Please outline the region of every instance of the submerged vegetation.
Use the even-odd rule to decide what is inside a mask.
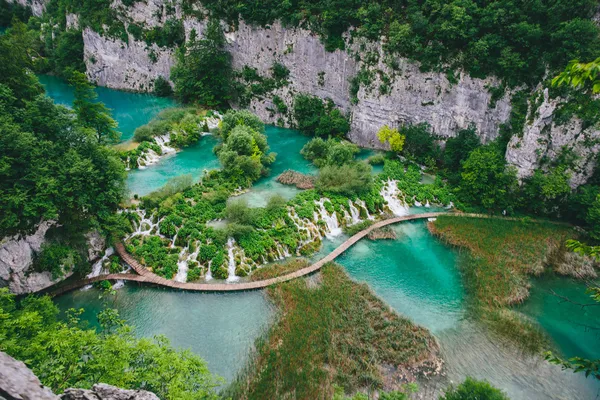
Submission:
[[[228,394],[233,398],[240,399],[310,398],[333,398],[336,384],[347,393],[355,393],[358,389],[372,391],[384,389],[386,378],[406,376],[412,380],[424,375],[436,372],[439,365],[438,348],[432,336],[424,329],[399,316],[373,294],[366,285],[352,282],[340,266],[329,263],[322,269],[320,274],[312,278],[295,280],[267,289],[269,296],[281,310],[277,324],[273,325],[267,335],[258,341],[256,354],[246,370],[232,385]]]
[[[460,266],[464,282],[472,301],[473,310],[480,319],[488,323],[496,331],[518,343],[525,349],[532,352],[538,352],[548,345],[544,336],[536,325],[508,307],[525,301],[529,295],[530,277],[537,276],[557,268],[566,261],[564,257],[565,250],[564,245],[565,240],[576,235],[575,231],[567,226],[543,222],[504,220],[496,218],[472,218],[457,216],[440,216],[436,221],[429,224],[430,232],[452,245],[465,249],[469,252],[461,256]],[[571,271],[578,266],[572,265]]]

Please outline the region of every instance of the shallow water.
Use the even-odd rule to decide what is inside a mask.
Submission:
[[[121,141],[126,141],[131,139],[136,128],[147,123],[157,115],[158,113],[166,108],[177,106],[177,103],[173,99],[157,97],[149,94],[137,93],[114,90],[102,87],[98,87],[96,90],[98,94],[98,100],[103,103],[111,110],[113,118],[118,122],[118,130],[122,133],[121,137]],[[47,95],[53,99],[55,103],[71,107],[74,100],[74,89],[63,80],[55,76],[43,75],[37,76],[45,89]]]
[[[203,358],[212,372],[221,376],[230,382],[238,371],[244,366],[254,341],[268,325],[274,313],[264,294],[259,291],[223,294],[186,292],[150,287],[140,287],[135,284],[128,283],[118,290],[116,297],[111,301],[110,306],[118,309],[121,317],[135,327],[136,334],[141,337],[150,337],[161,334],[169,338],[174,346],[189,349]],[[72,291],[55,299],[58,306],[63,311],[70,308],[86,308],[82,318],[95,326],[97,313],[104,308],[97,289]]]
[[[455,252],[430,235],[423,221],[399,224],[393,227],[399,239],[393,241],[375,241],[363,240],[350,249],[337,260],[356,281],[368,283],[375,293],[398,312],[430,330],[439,341],[446,364],[447,376],[451,381],[460,382],[467,376],[487,380],[506,391],[511,399],[594,399],[600,387],[596,381],[561,370],[538,357],[524,357],[511,347],[502,344],[496,339],[492,341],[482,328],[465,317],[465,296],[460,275],[456,267]],[[600,339],[575,330],[569,330],[570,339],[566,341],[549,329],[561,350],[566,350],[572,342],[586,341],[585,348],[599,350]],[[541,322],[543,326],[564,326],[560,319],[565,316],[551,311],[541,314],[551,322]],[[532,309],[537,310],[535,296],[533,296]]]

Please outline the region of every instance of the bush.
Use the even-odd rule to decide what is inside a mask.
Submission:
[[[372,184],[371,168],[368,164],[361,162],[357,162],[352,164],[347,164],[339,166],[335,165],[329,165],[322,168],[319,172],[315,185],[316,189],[322,192],[329,192],[351,196],[370,191]]]
[[[325,102],[321,99],[317,97],[306,95],[297,95],[294,100],[294,116],[298,129],[305,134],[323,137],[337,137],[342,138],[348,133],[350,126],[348,118],[342,114],[340,110],[336,108],[334,103],[329,99]]]
[[[440,396],[440,400],[510,400],[501,390],[494,387],[485,381],[478,381],[468,376],[465,381],[456,387],[452,386],[448,388],[443,396]]]
[[[429,125],[425,123],[403,126],[400,130],[400,134],[404,135],[405,139],[402,154],[409,158],[413,159],[419,163],[424,165],[428,158],[439,159],[439,148],[436,142],[436,138],[432,133]]]
[[[301,153],[305,158],[313,162],[316,166],[321,167],[327,165],[335,165],[340,166],[354,161],[356,155],[360,151],[358,147],[350,142],[333,139],[324,140],[320,138],[315,138],[310,141],[302,148]]]
[[[154,91],[153,91],[156,96],[163,97],[168,97],[172,95],[173,94],[173,90],[168,80],[161,76],[159,76],[154,82]]]

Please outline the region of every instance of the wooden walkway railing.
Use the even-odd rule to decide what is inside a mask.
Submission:
[[[126,251],[122,243],[117,243],[115,247],[116,253],[139,275],[131,274],[114,274],[102,275],[92,278],[87,278],[56,289],[57,290],[49,292],[54,296],[103,280],[121,280],[132,281],[191,291],[224,292],[243,291],[260,289],[310,274],[318,270],[327,263],[334,260],[357,242],[374,230],[389,225],[405,221],[432,218],[449,213],[439,212],[417,214],[392,218],[380,221],[357,233],[348,239],[333,251],[317,262],[305,268],[274,278],[259,281],[238,283],[198,283],[178,282],[166,279],[155,274],[142,265]]]

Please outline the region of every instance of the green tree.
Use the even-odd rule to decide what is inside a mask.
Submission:
[[[490,211],[495,211],[511,209],[516,205],[514,197],[518,186],[515,170],[507,167],[503,156],[494,145],[486,145],[473,150],[463,165],[459,190],[459,198],[466,203],[482,207]]]
[[[481,145],[480,140],[474,128],[459,130],[457,137],[447,139],[443,155],[444,168],[450,182],[457,185],[460,180],[460,170],[464,162],[472,151]]]
[[[217,399],[215,388],[221,381],[210,373],[204,361],[187,350],[182,351],[173,349],[165,337],[159,336],[153,340],[136,338],[133,329],[120,320],[116,311],[108,309],[99,314],[100,330],[84,328],[78,316],[84,311],[69,310],[66,320],[58,319],[59,311],[49,297],[28,297],[19,302],[3,287],[0,291],[0,313],[3,322],[0,326],[0,350],[6,352],[17,359],[24,360],[45,385],[59,393],[70,387],[90,388],[93,384],[101,382],[129,389],[142,389],[154,392],[161,398],[173,400],[186,399]]]
[[[405,136],[403,150],[403,154],[408,157],[413,159],[420,163],[425,163],[428,158],[437,159],[439,158],[439,148],[436,142],[436,138],[432,133],[429,124],[424,123],[413,125],[405,125],[400,130],[400,134]]]
[[[472,378],[467,377],[464,382],[457,386],[451,386],[445,391],[444,395],[439,397],[440,400],[510,400],[501,390],[494,387],[485,381],[478,381]]]
[[[363,162],[356,162],[351,164],[337,165],[327,165],[320,169],[314,186],[321,192],[329,192],[341,194],[347,196],[353,196],[359,194],[368,192],[372,186],[372,171],[371,166]]]
[[[226,41],[218,19],[210,19],[202,39],[198,39],[194,30],[187,43],[177,50],[176,63],[171,72],[171,78],[175,85],[175,95],[185,103],[193,102],[210,107],[225,107],[229,99],[230,78],[232,70],[230,54],[225,49]]]
[[[571,188],[569,184],[570,175],[565,166],[559,165],[546,172],[539,170],[534,171],[533,175],[524,181],[523,192],[525,206],[532,212],[538,214],[551,215],[558,214],[566,206],[567,200],[571,193]]]
[[[552,85],[557,86],[568,85],[577,88],[587,88],[591,89],[593,93],[600,93],[600,57],[586,64],[578,61],[579,60],[572,60],[568,65],[563,72],[562,72],[552,80]]]
[[[343,138],[350,129],[349,121],[335,105],[331,100],[324,101],[318,97],[306,95],[297,95],[294,100],[293,110],[298,130],[305,134],[323,137],[334,137]]]
[[[388,143],[392,151],[400,153],[403,149],[405,140],[405,136],[400,133],[397,129],[393,129],[386,125],[385,125],[378,131],[377,136],[381,143]]]
[[[94,132],[98,142],[102,144],[119,142],[120,134],[117,130],[117,123],[111,116],[110,110],[102,103],[97,101],[98,96],[93,85],[87,79],[84,73],[77,71],[69,71],[69,83],[75,87],[75,99],[73,103],[73,107],[76,113],[79,123],[86,128],[90,129]]]
[[[590,237],[596,240],[600,241],[600,193],[592,204],[588,209],[586,217],[586,221],[590,227]]]

